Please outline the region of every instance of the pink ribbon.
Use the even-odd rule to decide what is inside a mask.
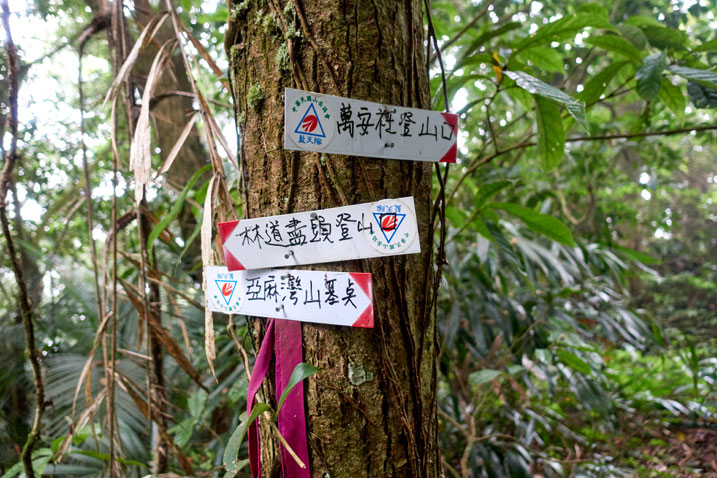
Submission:
[[[303,359],[301,324],[295,321],[272,319],[268,327],[255,362],[249,385],[247,405],[247,417],[251,412],[255,397],[268,371],[273,351],[276,359],[275,368],[275,380],[277,399],[286,387],[294,369]],[[282,435],[306,467],[301,468],[282,445],[280,449],[283,478],[310,478],[304,404],[304,392],[303,381],[295,386],[287,397],[278,415],[278,428]],[[249,427],[249,458],[252,478],[260,477],[260,444],[258,427],[256,421]]]

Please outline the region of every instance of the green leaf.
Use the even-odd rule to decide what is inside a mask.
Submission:
[[[639,50],[643,50],[647,44],[647,38],[642,30],[637,26],[625,23],[620,25],[617,27],[623,37]]]
[[[513,184],[511,181],[504,180],[481,185],[473,200],[474,207],[476,211],[480,210],[488,200],[495,196],[500,191]]]
[[[501,209],[521,219],[530,229],[551,239],[568,246],[574,247],[575,245],[570,230],[559,220],[553,217],[519,205],[510,203],[494,203],[489,206],[495,209]]]
[[[560,73],[564,72],[563,56],[555,49],[542,46],[537,46],[525,50],[519,53],[517,56],[521,61],[528,61],[533,65],[546,71]]]
[[[680,88],[672,84],[667,78],[663,78],[661,88],[659,94],[659,98],[665,105],[681,122],[684,118],[684,114],[686,105],[686,100]]]
[[[502,372],[498,370],[488,369],[484,369],[471,373],[469,376],[469,383],[475,386],[483,384],[491,381],[496,378],[502,374]]]
[[[605,17],[600,14],[578,12],[564,17],[555,21],[542,26],[531,36],[519,43],[516,49],[516,53],[534,46],[547,44],[556,41],[560,41],[568,38],[572,38],[577,33],[588,27],[615,30]]]
[[[238,452],[242,442],[246,435],[249,426],[263,413],[272,409],[267,404],[262,402],[254,405],[248,418],[243,413],[241,416],[241,421],[232,434],[224,450],[223,463],[228,473],[237,473],[245,464],[238,460]]]
[[[205,404],[208,396],[206,391],[200,389],[196,392],[190,395],[188,402],[189,411],[192,417],[199,419],[204,411]]]
[[[650,44],[654,47],[660,49],[666,49],[670,48],[676,50],[685,50],[688,42],[688,35],[683,31],[673,29],[657,25],[643,25],[641,27]]]
[[[53,453],[50,448],[40,448],[32,452],[32,467],[37,477],[42,475],[47,465],[52,458]],[[25,477],[23,461],[18,461],[3,474],[1,478],[13,478],[16,476]]]
[[[98,460],[103,461],[108,463],[110,460],[110,455],[107,453],[98,452],[94,450],[73,450],[71,453],[90,457]],[[134,466],[139,466],[147,468],[147,465],[138,461],[126,459],[120,457],[116,457],[117,462],[125,465]]]
[[[606,7],[599,3],[587,2],[589,3],[583,3],[578,6],[577,11],[580,12],[593,14],[602,17],[607,20],[609,19],[609,12]]]
[[[559,164],[563,156],[566,136],[559,108],[552,102],[535,95],[537,127],[537,143],[540,159],[541,157],[541,166],[544,171],[551,171]]]
[[[574,370],[579,372],[583,374],[590,374],[591,370],[590,366],[582,359],[573,353],[569,351],[559,347],[556,351],[556,355],[559,357],[560,361],[566,365]]]
[[[635,76],[637,83],[637,91],[640,96],[647,100],[651,100],[657,97],[661,88],[663,71],[666,65],[666,57],[664,53],[655,53],[648,56],[644,59],[641,67],[636,71]]]
[[[628,18],[625,23],[636,26],[641,27],[647,25],[653,25],[660,26],[660,22],[654,18],[640,15],[636,15]]]
[[[150,266],[153,266],[153,256],[152,252],[154,243],[159,236],[180,213],[185,199],[188,193],[191,189],[196,181],[200,178],[202,174],[212,167],[208,164],[196,171],[180,194],[170,210],[152,230],[149,235],[147,241],[147,252],[150,259]]]
[[[689,80],[687,87],[688,94],[693,104],[698,108],[717,108],[717,90],[706,87],[698,83]]]
[[[648,255],[623,246],[612,246],[621,252],[626,256],[631,259],[642,263],[652,265],[659,264],[660,261]]]
[[[175,444],[181,448],[185,446],[190,440],[194,430],[194,427],[198,421],[194,418],[186,418],[176,425],[170,428],[169,428],[168,432],[172,433],[174,437]]]
[[[519,28],[524,25],[520,22],[508,22],[494,29],[487,31],[471,42],[469,46],[466,50],[468,54],[473,52],[493,38],[500,36],[508,32]]]
[[[599,73],[589,80],[584,87],[583,91],[578,94],[577,97],[588,104],[597,101],[605,91],[611,80],[615,78],[615,77],[622,68],[630,62],[627,61],[621,61],[610,64]]]
[[[693,49],[693,51],[698,52],[700,52],[717,51],[717,38],[713,38],[713,39],[708,41]]]
[[[297,364],[292,373],[286,387],[282,393],[277,405],[275,416],[277,416],[284,402],[291,391],[296,385],[305,379],[319,371],[318,367],[305,363]]]
[[[589,44],[603,49],[609,51],[617,53],[630,59],[637,62],[641,61],[642,57],[639,51],[633,44],[617,35],[602,35],[598,36],[591,36],[584,41]]]
[[[535,95],[539,95],[556,101],[564,105],[568,111],[583,127],[588,132],[588,127],[585,114],[585,105],[566,93],[524,72],[507,70],[503,72],[510,78],[515,81],[518,86]]]
[[[715,88],[717,88],[717,75],[714,71],[691,68],[679,66],[670,66],[668,70],[689,80],[706,83],[704,86]]]

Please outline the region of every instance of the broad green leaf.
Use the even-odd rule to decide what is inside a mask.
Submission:
[[[473,203],[476,211],[480,210],[488,200],[495,196],[500,191],[513,184],[511,181],[504,180],[481,185],[477,193],[474,197]]]
[[[515,86],[516,87],[511,87],[504,90],[510,97],[517,101],[522,107],[524,111],[531,111],[534,103],[532,95],[525,90],[519,87]]]
[[[479,37],[472,41],[470,45],[467,49],[468,54],[473,52],[493,38],[500,36],[508,32],[519,28],[524,25],[520,22],[508,22],[495,29],[489,30],[479,36]]]
[[[653,100],[659,93],[662,82],[662,74],[666,64],[666,57],[664,53],[654,53],[645,58],[641,67],[636,71],[635,76],[637,83],[637,91],[640,96],[647,100]]]
[[[496,378],[502,374],[502,372],[498,370],[488,369],[484,369],[471,373],[469,376],[469,383],[472,385],[480,385],[491,381]]]
[[[609,12],[607,8],[602,4],[598,3],[589,2],[580,4],[577,9],[578,12],[588,13],[600,16],[607,20],[609,19]]]
[[[591,373],[591,369],[589,365],[582,359],[575,354],[569,351],[562,348],[558,348],[555,353],[559,357],[560,361],[566,365],[574,370],[586,375]]]
[[[468,219],[468,214],[463,208],[450,206],[446,210],[446,217],[453,227],[459,228],[463,227]]]
[[[242,414],[240,423],[234,431],[231,436],[224,451],[223,462],[224,466],[228,473],[236,474],[245,464],[238,460],[238,452],[242,442],[246,435],[249,426],[263,413],[272,409],[267,404],[262,402],[254,405],[248,418]]]
[[[647,44],[647,38],[642,30],[637,26],[625,23],[617,27],[621,34],[626,39],[634,46],[639,50],[643,50]]]
[[[32,452],[32,467],[37,477],[42,476],[47,465],[52,458],[53,453],[50,448],[40,448]],[[13,478],[17,476],[24,478],[25,475],[23,462],[20,460],[7,470],[2,476],[2,478]]]
[[[717,88],[717,73],[713,71],[677,66],[670,66],[668,70],[689,80],[707,83],[703,86]]]
[[[530,229],[551,239],[568,246],[574,247],[575,245],[571,232],[561,221],[553,217],[519,205],[510,203],[494,203],[489,206],[495,209],[501,209],[521,219]]]
[[[526,73],[518,71],[505,71],[504,73],[518,84],[518,86],[535,95],[539,95],[556,101],[564,105],[568,111],[583,127],[588,132],[588,127],[585,114],[585,105],[566,93]]]
[[[305,363],[297,364],[292,373],[286,387],[282,393],[277,405],[275,414],[277,416],[284,402],[291,391],[295,386],[305,379],[319,371],[318,367]]]
[[[652,17],[644,16],[640,15],[636,15],[628,18],[625,23],[627,24],[634,25],[640,27],[647,25],[651,25],[660,26],[660,22],[656,19]]]
[[[190,440],[194,430],[194,427],[197,422],[195,418],[186,418],[176,425],[167,430],[174,435],[174,440],[175,444],[181,448],[185,446]]]
[[[548,44],[555,41],[559,41],[574,37],[575,34],[588,27],[614,30],[614,28],[604,16],[592,13],[578,12],[564,17],[555,21],[542,26],[531,36],[519,43],[516,49],[516,53],[534,46]]]
[[[617,35],[602,35],[598,36],[591,36],[584,41],[589,44],[603,49],[609,51],[617,53],[634,61],[640,62],[642,57],[639,51],[633,44]]]
[[[564,72],[563,56],[555,49],[541,46],[537,46],[525,50],[519,53],[517,56],[520,60],[529,62],[533,65],[546,71],[559,73]]]
[[[688,94],[693,104],[698,108],[717,108],[717,90],[706,87],[698,83],[689,80],[687,87]]]
[[[552,354],[549,349],[535,349],[534,353],[536,358],[536,359],[544,364],[551,364],[553,359]]]
[[[188,402],[189,411],[192,417],[199,419],[204,411],[204,409],[207,398],[208,395],[206,391],[200,389],[196,392],[190,395]]]
[[[599,73],[589,80],[585,85],[583,91],[576,96],[581,100],[589,104],[598,100],[605,92],[606,88],[610,82],[624,66],[628,64],[628,61],[621,61],[610,64]]]
[[[537,128],[537,145],[541,162],[541,166],[544,171],[551,171],[559,164],[563,156],[566,136],[559,108],[552,102],[535,95]]]
[[[206,165],[197,171],[196,171],[172,206],[170,210],[152,230],[149,235],[147,241],[147,252],[150,259],[150,265],[153,266],[153,256],[152,252],[154,243],[159,236],[180,213],[185,199],[187,195],[195,183],[201,176],[205,172],[211,168],[211,165]]]
[[[713,38],[713,39],[706,42],[693,49],[693,51],[698,52],[717,51],[717,38]]]
[[[683,31],[656,25],[645,25],[641,27],[650,44],[654,47],[660,49],[666,49],[670,48],[676,50],[685,50],[688,42],[687,34]]]
[[[663,78],[661,88],[659,94],[659,98],[672,113],[681,121],[683,120],[686,105],[686,101],[681,89],[670,82],[667,78]]]

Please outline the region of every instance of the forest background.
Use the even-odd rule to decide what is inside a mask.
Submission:
[[[433,29],[442,57],[428,55],[433,108],[460,114],[459,164],[433,182],[436,199],[445,191],[444,211],[436,221],[436,254],[445,243],[442,286],[437,308],[439,333],[439,438],[446,477],[566,476],[717,476],[717,167],[717,120],[717,4],[712,1],[568,2],[564,1],[431,1],[425,39]],[[37,476],[104,476],[111,465],[126,476],[144,476],[153,470],[167,476],[246,476],[246,445],[231,441],[246,407],[246,368],[254,353],[252,329],[242,317],[215,316],[216,346],[213,372],[205,356],[205,319],[201,287],[202,221],[217,199],[209,164],[223,165],[229,203],[242,210],[236,155],[238,141],[224,43],[228,18],[244,15],[248,2],[176,1],[170,21],[157,14],[171,4],[139,1],[124,3],[126,50],[106,34],[112,17],[103,1],[14,2],[3,14],[19,52],[16,76],[10,47],[0,53],[1,154],[8,164],[16,137],[16,165],[5,186],[9,231],[26,284],[43,391],[41,428],[33,447],[32,464]],[[24,475],[20,454],[32,429],[38,394],[26,347],[22,299],[4,241],[0,267],[0,472],[6,478]],[[132,132],[115,102],[126,92],[145,127],[150,172],[139,178],[128,163]],[[273,36],[279,16],[291,27],[288,39],[307,42],[293,1],[273,11],[269,4],[254,20]],[[139,222],[132,192],[138,179],[148,185]],[[13,125],[13,75],[19,80],[17,135]],[[245,103],[260,110],[264,92],[250,88]],[[289,69],[289,50],[277,49],[276,69]],[[157,308],[162,324],[146,322],[146,308]],[[116,322],[97,313],[116,303]],[[112,291],[112,264],[116,263],[117,291]],[[105,373],[111,360],[117,364],[110,381]],[[137,59],[120,68],[135,46]],[[156,340],[143,345],[151,327]]]

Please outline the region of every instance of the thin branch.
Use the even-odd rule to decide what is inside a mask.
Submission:
[[[9,122],[11,138],[9,151],[6,151],[2,173],[0,177],[0,220],[7,245],[11,266],[13,270],[19,293],[18,300],[24,329],[26,349],[31,364],[35,389],[35,414],[32,427],[21,453],[26,478],[35,478],[32,462],[32,454],[34,446],[40,438],[44,405],[44,388],[40,360],[40,353],[35,346],[34,325],[34,310],[28,295],[27,288],[15,245],[10,230],[6,201],[8,185],[12,183],[13,172],[17,159],[19,64],[16,47],[13,41],[9,22],[10,12],[7,0],[2,1],[2,21],[6,34],[6,50],[8,62],[10,118]],[[15,210],[14,215],[20,220],[20,210]]]
[[[490,8],[495,2],[494,0],[488,2],[482,10],[469,22],[452,38],[441,47],[440,52],[443,53],[457,41],[484,16],[487,14]]]

